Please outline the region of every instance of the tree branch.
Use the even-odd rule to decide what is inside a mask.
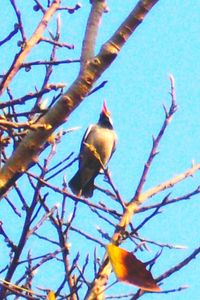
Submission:
[[[134,199],[127,205],[126,210],[121,219],[119,223],[116,227],[116,230],[112,238],[112,240],[114,243],[119,245],[121,242],[121,236],[125,231],[127,227],[131,221],[131,219],[138,208],[144,201],[158,193],[166,189],[173,187],[177,183],[193,175],[196,171],[200,169],[200,163],[171,179],[147,191],[142,194],[134,201]],[[93,281],[92,289],[89,291],[87,300],[98,299],[97,297],[103,292],[105,286],[112,269],[110,262],[108,260],[106,254],[104,261],[94,282]]]
[[[19,70],[26,57],[27,57],[30,51],[39,41],[40,40],[43,33],[47,26],[50,19],[56,11],[58,8],[60,4],[60,0],[54,0],[52,4],[48,10],[47,9],[41,21],[30,39],[23,44],[22,47],[21,51],[17,54],[10,68],[6,74],[5,75],[0,85],[0,96],[2,95],[5,90],[9,85],[13,78]]]
[[[165,107],[165,119],[160,131],[159,132],[156,138],[153,138],[153,143],[151,151],[147,161],[144,167],[143,173],[140,180],[139,184],[136,190],[135,195],[133,199],[137,199],[141,192],[144,185],[145,184],[147,175],[154,158],[155,157],[157,153],[157,149],[160,142],[168,126],[172,119],[174,113],[176,112],[177,108],[175,93],[175,88],[174,79],[172,75],[170,75],[171,90],[171,94],[170,92],[172,98],[171,101],[171,105],[168,111]]]
[[[86,66],[69,89],[49,111],[39,120],[40,124],[48,124],[47,130],[39,129],[33,132],[30,131],[27,135],[21,142],[13,154],[0,171],[0,197],[4,194],[22,174],[37,158],[38,154],[42,151],[42,147],[48,138],[58,126],[62,124],[72,112],[83,100],[92,88],[93,85],[105,70],[107,69],[117,56],[122,47],[154,5],[159,1],[157,0],[140,0],[136,6],[124,22],[114,34],[102,47],[99,54],[88,62],[87,67]],[[2,90],[6,88],[11,78],[15,73],[11,72],[12,76],[9,76],[6,85],[4,80],[2,84]],[[54,10],[48,13],[48,18],[56,10],[59,4],[58,0],[52,4],[54,4]],[[40,36],[45,26],[43,25],[38,29]],[[38,41],[37,34],[33,39],[32,43]],[[21,66],[22,60],[18,61],[18,68]],[[26,54],[30,49],[30,45],[26,50]]]
[[[106,1],[104,0],[95,0],[92,2],[92,6],[90,14],[88,20],[86,28],[85,36],[83,42],[82,47],[81,60],[81,64],[82,68],[85,66],[88,60],[94,57],[94,53],[96,42],[97,35],[99,27],[100,22],[103,14],[106,10]]]

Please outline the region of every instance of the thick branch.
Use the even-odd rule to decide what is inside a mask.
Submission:
[[[96,41],[99,25],[103,14],[106,8],[106,4],[105,0],[94,0],[92,3],[92,7],[88,20],[86,28],[85,36],[83,41],[81,57],[81,63],[83,67],[86,64],[87,60],[93,58],[94,56],[94,52]]]

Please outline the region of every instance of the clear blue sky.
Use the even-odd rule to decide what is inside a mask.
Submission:
[[[172,1],[160,0],[124,47],[119,55],[109,69],[103,75],[100,80],[108,80],[107,85],[101,90],[87,98],[70,117],[68,123],[63,125],[64,129],[81,125],[81,129],[65,137],[65,142],[58,147],[58,159],[73,151],[78,154],[80,142],[83,134],[88,125],[97,121],[103,100],[107,99],[107,104],[112,114],[115,127],[119,140],[116,152],[109,165],[113,179],[125,201],[129,200],[133,196],[152,145],[152,135],[157,135],[164,118],[163,103],[170,106],[170,86],[168,74],[173,73],[176,84],[177,101],[179,108],[159,147],[160,154],[156,157],[146,182],[145,190],[164,181],[189,168],[193,162],[200,162],[200,129],[199,125],[200,105],[200,61],[199,57],[200,33],[200,24],[199,19],[200,1],[176,0]],[[158,215],[142,229],[141,235],[148,239],[154,239],[162,243],[185,245],[189,248],[185,250],[174,250],[164,249],[164,253],[152,271],[156,277],[191,253],[193,249],[199,247],[199,212],[200,208],[199,195],[192,199],[164,208],[162,214]],[[183,292],[166,295],[146,295],[143,299],[200,300],[199,281],[200,256],[198,258],[180,272],[167,279],[162,289],[173,289],[185,284],[191,287]],[[58,58],[79,58],[84,29],[90,7],[88,1],[82,1],[82,9],[73,15],[66,15],[62,20],[62,33],[61,40],[75,44],[75,51],[58,50]],[[97,46],[97,53],[99,48],[112,34],[128,14],[137,1],[108,0],[109,13],[105,14],[100,29]],[[36,67],[30,75],[23,71],[16,77],[11,86],[17,96],[26,94],[26,92],[33,90],[42,69]],[[78,70],[78,64],[57,67],[52,78],[55,82],[64,82],[69,86],[76,77]],[[7,17],[11,10],[9,2],[5,0],[1,0],[0,8],[0,15],[3,26],[0,36],[1,40],[12,28],[13,22],[8,22]],[[177,197],[193,190],[199,185],[199,174],[173,188],[173,196]],[[1,62],[1,73],[10,65],[11,49],[8,56],[6,46],[0,50]],[[33,32],[38,19],[24,14],[23,19],[29,30],[28,36]],[[45,56],[44,48],[40,46],[35,48],[28,58],[28,62]],[[151,247],[151,253],[136,253],[143,261],[147,261],[155,255],[156,248]],[[23,1],[16,0],[25,14],[34,1]],[[77,166],[75,164],[66,174],[69,180],[74,173]],[[145,204],[161,201],[168,191]],[[137,215],[133,222],[136,227],[142,219],[143,215]],[[92,201],[99,201],[102,197],[97,191]],[[127,286],[123,285],[119,287],[121,293],[127,293]],[[87,223],[95,230],[95,218]],[[73,5],[76,1],[66,1],[67,5]],[[16,46],[17,39],[13,39],[13,51]],[[97,179],[98,184],[103,184],[102,177]],[[130,244],[126,247],[132,251]],[[98,224],[104,228],[105,224]],[[54,25],[55,19],[50,27]]]

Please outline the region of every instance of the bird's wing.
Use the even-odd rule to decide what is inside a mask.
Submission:
[[[88,138],[92,132],[94,127],[96,126],[93,124],[92,124],[86,129],[88,130],[86,130],[81,142],[79,157],[79,168],[83,167],[83,166],[88,159],[88,154],[87,155],[84,153],[88,153],[87,148],[86,144],[88,140]]]
[[[116,147],[118,140],[116,133],[113,131],[114,135],[114,139],[113,146],[110,158],[111,158],[116,149]],[[110,159],[109,158],[109,160],[110,160]]]
[[[86,130],[83,137],[81,142],[80,153],[81,153],[85,145],[83,144],[88,141],[87,140],[87,139],[89,135],[90,134],[92,129],[94,126],[92,123]]]

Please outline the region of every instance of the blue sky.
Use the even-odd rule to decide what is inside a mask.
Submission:
[[[64,138],[64,143],[58,146],[58,159],[73,151],[78,154],[80,142],[83,134],[88,125],[97,122],[103,99],[107,99],[107,104],[112,114],[115,127],[119,140],[116,152],[109,165],[114,181],[125,201],[129,200],[133,196],[152,145],[152,136],[157,134],[164,119],[163,103],[170,105],[170,90],[169,73],[173,74],[176,84],[177,103],[179,108],[159,146],[159,154],[155,159],[145,185],[145,190],[165,181],[182,172],[191,166],[192,162],[199,162],[200,137],[199,118],[200,108],[199,104],[200,96],[200,62],[199,58],[200,38],[200,24],[199,20],[200,2],[176,0],[172,1],[162,0],[155,6],[124,47],[112,65],[102,76],[99,81],[108,80],[107,86],[85,99],[70,117],[68,122],[62,126],[66,129],[76,126],[81,126],[80,130],[74,132]],[[162,213],[149,222],[141,231],[141,235],[149,239],[154,239],[162,243],[186,245],[189,249],[183,250],[171,250],[165,249],[162,257],[154,268],[153,273],[157,276],[183,259],[192,252],[194,248],[199,246],[199,195],[195,198],[164,208]],[[73,15],[66,14],[62,18],[62,31],[61,40],[75,44],[75,50],[58,50],[57,58],[79,58],[85,25],[90,8],[89,1],[82,1],[82,8]],[[188,284],[190,288],[182,292],[165,295],[146,295],[143,299],[191,299],[196,300],[200,299],[199,284],[199,274],[200,258],[198,258],[179,273],[175,274],[167,280],[163,288],[171,289]],[[102,21],[97,42],[97,53],[101,46],[113,33],[128,14],[137,1],[108,0],[109,13],[105,14]],[[30,74],[23,71],[13,80],[11,87],[16,96],[23,95],[27,92],[33,90],[35,85],[43,74],[43,69],[36,66]],[[69,86],[75,78],[79,68],[78,64],[57,66],[51,80],[57,82],[64,82]],[[33,4],[31,0],[25,1],[17,1],[23,12],[23,20],[26,27],[28,36],[32,33],[38,20],[32,11],[32,18],[26,13]],[[173,198],[194,190],[199,184],[199,175],[197,175],[178,185],[171,191]],[[13,23],[5,21],[11,9],[8,1],[2,0],[0,14],[3,26],[0,39],[9,32]],[[10,64],[10,58],[15,53],[17,38],[13,39],[13,51],[4,47],[0,48],[1,62],[1,74]],[[50,48],[39,45],[31,53],[27,61],[45,57]],[[136,253],[143,261],[147,261],[155,255],[156,248],[152,247],[151,253]],[[144,204],[160,201],[169,192],[167,191]],[[74,165],[67,172],[66,176],[69,180],[78,166]],[[144,216],[139,214],[134,217],[134,225],[139,224]],[[91,230],[95,230],[96,223],[95,219],[91,219],[86,226],[90,225]],[[92,201],[98,202],[103,196],[96,192]],[[125,293],[128,288],[124,285],[119,288],[121,293]],[[96,180],[100,184],[104,184],[101,176]],[[73,5],[75,1],[67,1],[67,5]],[[54,28],[55,18],[49,28]],[[126,245],[130,251],[132,246]],[[78,244],[73,247],[77,250]],[[15,15],[10,15],[11,20]]]

